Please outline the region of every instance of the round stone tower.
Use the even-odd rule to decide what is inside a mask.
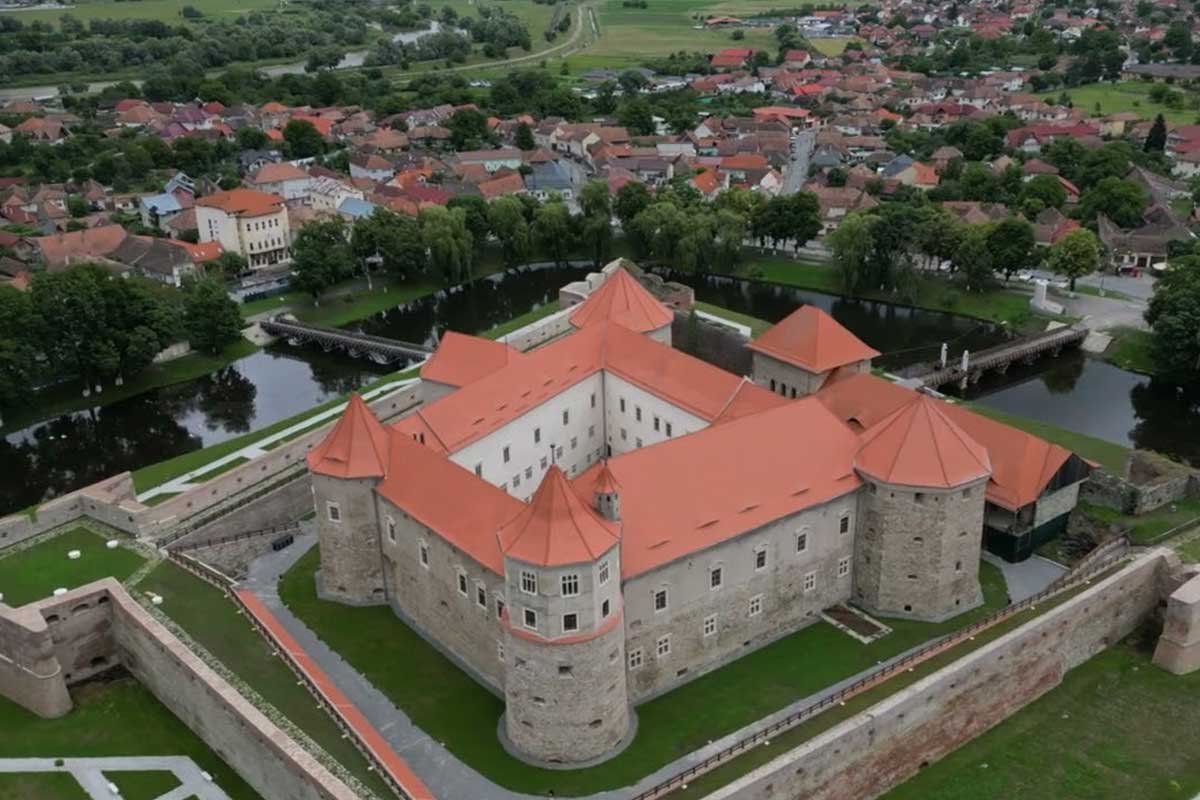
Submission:
[[[866,484],[855,548],[854,601],[875,613],[932,621],[948,619],[983,602],[978,579],[986,485],[991,469],[987,451],[947,417],[939,402],[923,394],[865,433],[854,466]]]
[[[505,612],[505,735],[513,748],[536,762],[565,765],[596,761],[615,751],[629,732],[631,718],[626,684],[623,613],[620,580],[619,524],[603,517],[580,499],[557,467],[550,468],[526,510],[500,529],[498,536],[503,553],[508,605]]]
[[[389,450],[389,434],[357,394],[351,397],[342,416],[326,438],[309,452],[307,460],[311,476],[321,560],[317,591],[323,598],[356,605],[385,602],[380,550],[380,532],[374,488],[386,472]]]

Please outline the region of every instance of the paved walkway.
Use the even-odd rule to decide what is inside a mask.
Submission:
[[[263,437],[239,449],[214,460],[138,495],[139,503],[162,494],[177,494],[197,487],[196,479],[229,463],[244,459],[254,459],[267,453],[269,445],[286,440],[294,434],[340,415],[347,404],[342,403],[303,419],[284,429]],[[369,401],[408,387],[419,379],[414,378],[390,382],[362,393],[363,399]]]
[[[290,548],[262,556],[250,565],[247,578],[239,585],[259,599],[297,643],[381,734],[418,777],[442,800],[530,800],[535,797],[499,787],[453,755],[416,725],[369,681],[325,644],[283,605],[277,590],[277,579],[317,542],[309,522]],[[587,800],[626,800],[783,718],[817,703],[858,680],[872,670],[866,670],[836,683],[682,757],[651,774],[633,786],[587,796]],[[879,664],[888,664],[906,657],[910,650]]]
[[[1018,563],[1010,563],[990,553],[985,552],[982,559],[1000,568],[1006,582],[1011,603],[1017,603],[1042,591],[1067,570],[1065,566],[1036,555]]]
[[[108,787],[112,773],[124,771],[169,771],[175,774],[182,784],[155,800],[181,800],[193,798],[200,800],[230,800],[229,796],[214,783],[205,778],[199,767],[191,758],[182,756],[164,757],[140,757],[80,758],[65,758],[61,766],[56,765],[53,758],[18,758],[0,759],[0,773],[69,772],[93,800],[116,800]]]

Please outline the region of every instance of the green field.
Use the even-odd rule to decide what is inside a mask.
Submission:
[[[869,645],[863,645],[825,623],[815,624],[638,707],[639,730],[631,747],[598,767],[566,771],[535,769],[509,756],[500,745],[495,731],[504,703],[455,666],[396,617],[389,607],[354,608],[317,599],[313,577],[318,564],[318,549],[312,549],[283,577],[278,588],[285,603],[306,625],[364,675],[417,724],[467,764],[502,786],[521,792],[574,796],[629,785],[665,764],[794,701],[807,696],[923,642],[961,627],[1007,604],[1002,575],[989,564],[980,565],[986,605],[940,625],[889,619],[894,632]]]
[[[1149,374],[1154,373],[1154,365],[1150,352],[1152,337],[1150,332],[1124,327],[1108,331],[1114,337],[1104,355],[1106,360],[1124,369]]]
[[[201,11],[209,19],[241,14],[256,10],[277,8],[279,4],[276,0],[123,0],[119,2],[112,0],[86,0],[67,4],[63,8],[0,12],[9,14],[24,22],[42,21],[56,24],[64,14],[68,14],[85,23],[92,19],[154,19],[173,24],[199,24],[204,21],[193,22],[183,17],[181,11],[184,5],[190,5]]]
[[[76,707],[65,716],[57,719],[41,719],[6,699],[0,697],[0,758],[35,757],[187,756],[215,777],[216,784],[234,800],[259,800],[259,796],[177,718],[144,687],[131,677],[108,682],[94,681],[76,686],[71,693]],[[4,797],[68,800],[79,795],[67,793],[56,795],[12,795],[0,793]],[[42,779],[29,775],[29,781]]]
[[[297,683],[295,676],[239,612],[236,606],[217,589],[171,563],[164,561],[155,567],[138,585],[138,591],[152,591],[165,599],[158,609],[168,616],[194,640],[279,711],[381,798],[391,796],[382,782],[370,769],[366,761],[327,714],[319,708],[306,689]]]
[[[145,562],[143,557],[131,549],[120,547],[110,550],[105,547],[105,538],[85,528],[74,528],[30,547],[0,558],[0,589],[5,604],[15,607],[50,596],[57,587],[73,589],[104,577],[113,577],[122,582]],[[68,558],[67,553],[72,550],[81,550],[81,558],[73,560]]]
[[[161,770],[151,770],[149,771],[120,771],[106,772],[105,777],[119,788],[121,800],[154,800],[179,786],[180,782],[174,772]]]
[[[1186,800],[1200,792],[1200,754],[1195,745],[1195,731],[1200,729],[1200,672],[1184,677],[1174,676],[1150,664],[1150,653],[1125,642],[1109,649],[1068,673],[1060,686],[988,732],[946,756],[885,796],[885,800],[993,800],[1001,797],[1040,800]]]
[[[1160,112],[1169,123],[1182,124],[1194,124],[1198,118],[1196,109],[1169,109],[1165,105],[1151,101],[1149,97],[1150,87],[1154,84],[1138,81],[1129,81],[1115,84],[1090,84],[1042,93],[1038,96],[1055,101],[1065,91],[1070,97],[1075,108],[1094,114],[1098,104],[1101,115],[1123,112],[1132,112],[1151,120]]]

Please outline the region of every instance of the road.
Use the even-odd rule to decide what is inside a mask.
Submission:
[[[815,144],[816,132],[812,130],[806,130],[797,134],[792,142],[791,161],[787,168],[782,193],[787,194],[793,194],[799,192],[807,180],[810,160]]]

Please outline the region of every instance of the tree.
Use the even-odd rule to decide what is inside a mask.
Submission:
[[[1020,269],[1032,267],[1034,259],[1035,237],[1032,225],[1025,220],[1015,217],[1010,217],[992,226],[988,234],[988,245],[994,268],[1004,273],[1006,280]]]
[[[325,150],[325,140],[312,124],[308,120],[290,119],[284,128],[283,134],[285,149],[288,155],[293,158],[307,158],[322,154]]]
[[[10,404],[27,397],[33,382],[33,375],[38,354],[36,322],[30,293],[18,290],[10,286],[0,285],[0,404]]]
[[[355,257],[366,266],[376,262],[387,272],[401,279],[410,279],[424,274],[427,266],[426,252],[418,222],[411,217],[393,212],[383,207],[377,207],[371,216],[356,219],[351,234],[351,249]]]
[[[571,214],[562,200],[553,200],[542,205],[535,213],[531,234],[541,250],[550,256],[557,265],[565,264],[573,244],[573,238]]]
[[[770,240],[772,244],[794,242],[799,246],[815,237],[821,230],[820,206],[816,196],[809,192],[799,192],[791,195],[776,195],[764,204],[756,208],[750,221],[752,234],[757,238],[764,238]]]
[[[481,250],[491,234],[491,230],[488,218],[488,203],[479,195],[456,195],[447,202],[447,209],[463,209],[465,216],[465,224],[472,237],[475,249]]]
[[[594,266],[599,267],[609,254],[613,237],[612,226],[613,202],[607,181],[593,180],[585,184],[580,194],[581,217],[580,222],[580,237],[592,257]]]
[[[1151,356],[1157,371],[1167,378],[1184,381],[1195,381],[1200,374],[1200,272],[1200,257],[1188,256],[1174,260],[1166,273],[1158,281],[1144,317],[1152,327]]]
[[[260,129],[249,125],[238,130],[236,134],[236,143],[239,149],[244,150],[259,150],[266,149],[269,144],[269,140],[266,134]]]
[[[488,220],[490,228],[501,244],[503,261],[506,267],[515,267],[527,258],[530,248],[530,234],[522,203],[516,197],[504,196],[492,201],[488,208]]]
[[[1047,260],[1047,265],[1053,272],[1067,276],[1070,281],[1070,290],[1074,292],[1077,278],[1094,272],[1099,265],[1100,249],[1098,238],[1090,230],[1080,228],[1072,231],[1051,247]]]
[[[651,256],[666,264],[675,264],[678,246],[688,226],[688,218],[672,202],[660,201],[649,206],[633,219],[627,231],[640,253]]]
[[[339,216],[333,219],[310,222],[301,228],[292,247],[293,267],[295,274],[294,284],[297,288],[311,294],[315,301],[327,288],[350,276],[353,256],[347,237],[346,224]]]
[[[184,291],[184,328],[189,343],[195,350],[211,354],[218,354],[227,346],[238,340],[241,334],[242,318],[238,304],[230,298],[222,282],[214,278],[205,278],[187,282]]]
[[[1165,148],[1167,140],[1167,131],[1164,116],[1160,113],[1156,117],[1148,134],[1145,140],[1143,148],[1144,152],[1149,153],[1162,153]]]
[[[632,135],[653,135],[655,131],[655,125],[651,108],[647,101],[641,96],[636,96],[622,102],[617,109],[617,117],[622,126],[626,127]]]
[[[749,231],[747,217],[731,209],[722,209],[717,212],[713,233],[713,264],[718,272],[731,273],[741,258],[742,248]]]
[[[1023,206],[1034,200],[1040,201],[1043,208],[1060,208],[1067,202],[1067,193],[1057,176],[1047,174],[1039,175],[1024,183],[1021,193],[1020,201]]]
[[[334,68],[339,64],[343,56],[342,49],[335,47],[319,47],[310,50],[306,62],[305,71],[311,73]]]
[[[986,291],[993,283],[995,269],[989,244],[991,224],[969,226],[962,237],[955,259],[962,277],[966,290],[970,292]]]
[[[486,116],[475,109],[466,108],[455,112],[446,122],[446,127],[450,132],[452,145],[457,150],[472,150],[480,148],[489,135]]]
[[[828,235],[825,241],[831,252],[833,261],[838,271],[842,290],[851,297],[870,287],[871,282],[869,264],[874,248],[874,229],[878,222],[878,217],[858,212],[853,212],[845,217],[835,230]]]
[[[1129,228],[1140,226],[1148,200],[1146,193],[1139,185],[1114,177],[1110,177],[1102,180],[1081,195],[1079,206],[1081,218],[1090,222],[1095,220],[1102,213],[1119,226]]]
[[[631,181],[620,188],[615,196],[614,209],[617,217],[623,228],[627,230],[636,216],[649,207],[652,201],[652,196],[644,184]]]
[[[517,126],[515,134],[515,143],[517,148],[523,151],[531,151],[535,149],[536,145],[531,128],[527,123],[521,122]]]
[[[632,69],[623,71],[618,77],[617,82],[623,95],[628,96],[637,95],[650,83],[642,72]]]
[[[423,241],[428,252],[431,267],[439,273],[446,285],[454,285],[470,278],[474,247],[471,233],[467,226],[467,211],[462,208],[445,208],[434,206],[421,212],[419,219]]]

